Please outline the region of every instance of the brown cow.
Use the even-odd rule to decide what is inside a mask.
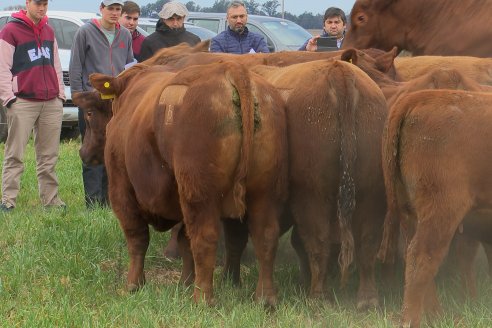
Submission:
[[[393,48],[391,51],[372,57],[359,50],[353,49],[348,49],[343,52],[341,56],[342,60],[347,61],[359,67],[375,81],[381,89],[388,102],[389,108],[400,97],[408,93],[428,89],[444,89],[492,92],[492,87],[487,85],[482,85],[474,79],[468,77],[465,72],[458,67],[460,65],[452,65],[455,67],[439,66],[429,65],[427,71],[420,74],[410,80],[402,82],[397,81],[387,73],[393,67],[393,63],[396,59],[396,48]],[[452,57],[435,57],[438,58],[454,58]],[[485,59],[476,58],[480,60],[487,60]],[[414,57],[416,59],[423,57]],[[472,57],[463,57],[467,59]]]
[[[277,91],[260,77],[252,74],[242,65],[235,63],[221,63],[204,66],[194,66],[175,73],[167,73],[163,68],[136,65],[116,78],[96,74],[90,77],[92,85],[103,94],[114,94],[113,117],[107,125],[104,154],[99,154],[100,161],[104,156],[109,178],[109,194],[113,210],[118,218],[127,240],[130,259],[128,286],[133,291],[145,282],[143,268],[145,255],[149,242],[149,224],[158,230],[166,230],[182,219],[185,225],[191,248],[192,258],[186,253],[187,238],[181,237],[183,257],[183,282],[191,282],[193,278],[193,261],[195,276],[194,300],[204,299],[209,303],[213,301],[213,274],[220,217],[242,218],[248,209],[247,222],[260,267],[256,298],[274,306],[276,302],[276,292],[273,285],[273,264],[278,237],[279,218],[287,192],[287,151],[284,104]],[[97,118],[92,109],[84,109],[89,130]],[[96,140],[94,131],[84,139],[83,148]]]
[[[307,268],[311,276],[310,297],[325,297],[329,294],[325,281],[329,256],[330,244],[341,242],[342,248],[340,255],[343,283],[347,276],[347,270],[354,256],[360,275],[357,306],[361,309],[378,305],[378,298],[374,274],[375,261],[385,210],[384,184],[382,175],[380,151],[382,130],[387,111],[385,99],[376,84],[358,68],[345,62],[324,60],[281,67],[259,66],[251,69],[267,79],[282,93],[287,105],[289,153],[290,189],[289,203],[296,229],[307,253],[308,263],[301,261],[301,267]]]
[[[399,80],[407,81],[426,74],[431,70],[438,69],[457,69],[465,76],[481,84],[488,85],[492,85],[492,58],[481,58],[465,56],[420,56],[418,57],[399,57],[395,58],[394,65],[396,69]]]
[[[205,51],[205,47],[208,43],[202,42],[192,48],[186,44],[181,44],[177,46],[161,49],[152,57],[142,63],[149,66],[156,65],[166,65],[169,69],[178,70],[193,65],[201,65],[219,62],[230,61],[239,62],[249,67],[257,65],[265,65],[282,67],[294,64],[318,60],[329,59],[339,59],[343,51],[325,52],[294,51],[270,53],[264,53],[246,54],[239,56],[235,54],[221,53],[210,53]],[[365,49],[360,51],[370,57],[377,57],[386,53],[378,49]],[[390,66],[385,68],[385,73],[392,77],[397,75],[392,61]]]
[[[492,181],[489,164],[492,160],[492,148],[488,141],[492,135],[492,94],[463,91],[439,90],[426,90],[409,94],[399,99],[391,109],[383,142],[383,167],[388,206],[388,212],[385,219],[384,236],[379,255],[383,259],[392,258],[395,252],[393,240],[397,238],[398,218],[401,214],[401,221],[409,230],[412,237],[406,256],[405,283],[402,326],[416,327],[420,325],[422,310],[440,313],[441,307],[437,297],[434,278],[456,232],[462,223],[465,232],[475,238],[490,242],[492,238]]]
[[[482,85],[462,74],[460,70],[452,68],[432,68],[426,73],[416,77],[408,82],[397,82],[382,73],[385,66],[389,67],[396,54],[395,49],[374,59],[357,50],[349,49],[342,54],[342,59],[350,62],[362,69],[378,84],[386,98],[390,108],[400,97],[412,92],[429,89],[446,89],[459,90],[492,92],[492,87],[487,85]],[[473,266],[472,264],[478,250],[479,244],[475,241],[469,240],[469,237],[458,235],[456,239],[457,259],[463,279],[463,289],[470,297],[475,298],[477,293],[476,292]],[[484,244],[488,258],[492,259],[492,255],[489,244]],[[492,260],[489,263],[489,271],[492,271]],[[374,67],[379,67],[379,69],[374,69]]]
[[[395,45],[399,51],[404,50],[410,51],[413,55],[466,55],[478,57],[492,57],[492,21],[488,18],[492,16],[492,5],[491,1],[475,0],[451,1],[447,0],[356,0],[351,11],[351,24],[344,39],[343,48],[376,48],[388,51]]]

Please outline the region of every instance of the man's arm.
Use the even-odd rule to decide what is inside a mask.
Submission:
[[[69,68],[69,74],[71,93],[84,91],[82,73],[83,75],[83,67],[85,63],[85,44],[86,42],[85,33],[83,30],[83,26],[75,33],[74,41],[72,46],[71,53]]]
[[[58,45],[55,37],[54,44],[54,65],[57,76],[58,77],[59,91],[58,97],[64,101],[66,100],[64,84],[63,79],[63,72],[59,55]]]
[[[13,56],[15,51],[15,47],[6,40],[8,38],[6,26],[3,30],[0,34],[0,98],[4,106],[10,105],[11,103],[15,101],[16,97],[13,91],[13,84],[12,79],[13,77],[11,71],[13,63]]]
[[[211,39],[210,48],[210,52],[224,53],[225,51],[224,47],[222,47],[220,38],[221,34],[219,34]]]
[[[265,38],[261,35],[257,34],[258,43],[256,49],[253,49],[258,53],[269,53],[270,51],[267,45]]]

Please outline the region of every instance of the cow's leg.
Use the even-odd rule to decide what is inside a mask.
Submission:
[[[308,257],[301,239],[295,225],[292,230],[291,239],[291,244],[295,251],[298,257],[299,264],[300,270],[300,281],[302,285],[307,290],[310,286],[311,273],[310,272]]]
[[[167,245],[166,246],[163,252],[164,257],[171,259],[178,259],[180,256],[178,242],[178,235],[183,225],[181,222],[177,224],[171,229],[171,235]]]
[[[488,261],[489,277],[492,278],[492,245],[484,242],[482,244]]]
[[[419,205],[415,207],[425,209],[425,213],[417,213],[418,219],[417,228],[408,248],[406,260],[405,279],[405,288],[404,292],[402,324],[406,327],[419,327],[423,310],[429,310],[437,314],[441,311],[440,306],[435,289],[435,284],[434,279],[439,267],[447,253],[454,234],[459,224],[463,218],[466,212],[463,208],[453,209],[440,207],[452,204],[458,204],[460,201],[447,200],[442,202],[436,201],[431,204]],[[424,305],[431,307],[424,309]]]
[[[193,282],[195,278],[194,264],[193,257],[191,250],[190,241],[186,233],[186,228],[184,224],[178,224],[179,230],[176,237],[178,246],[179,247],[179,251],[182,257],[183,262],[182,273],[180,280],[180,282],[186,286],[190,286]]]
[[[144,222],[133,220],[133,222],[127,222],[123,227],[127,243],[127,249],[128,247],[130,261],[127,282],[127,289],[132,292],[137,290],[145,284],[144,265],[145,256],[149,243],[149,230],[148,225]]]
[[[292,212],[298,232],[308,258],[311,276],[310,297],[325,299],[329,296],[326,289],[327,268],[328,264],[330,249],[330,237],[329,214],[333,212],[329,210],[328,205],[325,201],[313,193],[305,192],[299,192],[291,198],[291,206]]]
[[[222,221],[224,230],[225,248],[225,261],[223,271],[223,279],[231,279],[234,285],[240,285],[240,271],[241,257],[248,241],[248,227],[246,223],[236,219],[224,219]]]
[[[385,210],[384,202],[379,202],[372,198],[367,198],[360,201],[359,202],[355,212],[352,227],[354,235],[355,254],[354,254],[359,276],[359,285],[357,297],[357,309],[362,310],[377,307],[379,303],[375,277],[375,268],[377,251],[381,242],[382,234],[381,228],[383,221]]]
[[[148,225],[144,219],[142,213],[140,213],[138,204],[134,196],[133,190],[127,178],[125,173],[121,174],[116,168],[111,171],[110,181],[112,182],[110,187],[109,194],[113,210],[120,223],[120,225],[125,235],[130,260],[127,281],[127,289],[132,292],[143,286],[145,282],[144,269],[144,261],[150,238]]]
[[[248,226],[259,266],[259,273],[258,282],[255,294],[255,300],[263,302],[272,307],[276,306],[277,301],[276,290],[273,281],[274,264],[280,231],[279,223],[282,206],[276,204],[276,202],[266,197],[262,197],[248,201]]]
[[[476,257],[480,244],[477,240],[467,237],[460,233],[457,233],[455,239],[455,251],[460,274],[462,282],[462,290],[463,296],[467,295],[471,298],[475,299],[477,297],[476,284],[474,265]]]
[[[220,222],[220,214],[215,200],[208,200],[204,202],[194,203],[184,202],[182,199],[181,203],[186,231],[190,240],[191,249],[195,266],[195,279],[194,298],[195,302],[199,302],[203,300],[209,304],[214,304],[213,293],[213,275],[215,266],[217,245],[220,234],[219,226]]]

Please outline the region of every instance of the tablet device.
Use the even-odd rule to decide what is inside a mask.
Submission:
[[[318,52],[323,51],[333,51],[338,50],[337,43],[337,38],[335,37],[319,37],[317,40],[317,50]]]

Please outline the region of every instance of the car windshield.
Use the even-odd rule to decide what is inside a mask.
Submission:
[[[288,21],[266,21],[262,23],[268,30],[272,32],[274,36],[284,44],[290,46],[301,46],[307,40],[313,36],[304,29],[298,25],[292,22]]]

